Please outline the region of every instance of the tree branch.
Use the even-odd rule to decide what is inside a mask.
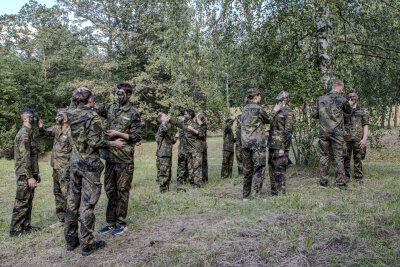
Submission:
[[[348,43],[356,45],[361,46],[371,47],[378,48],[385,51],[390,51],[398,53],[400,53],[400,51],[390,48],[386,48],[379,45],[368,44],[357,42],[343,40],[339,40],[339,42],[344,43]]]
[[[347,54],[360,55],[364,56],[373,57],[384,59],[393,60],[400,60],[400,58],[388,57],[383,56],[379,55],[363,53],[359,52],[352,52],[340,51],[336,53],[339,54]]]
[[[400,8],[397,7],[383,0],[379,0],[388,6],[398,11],[400,11]]]

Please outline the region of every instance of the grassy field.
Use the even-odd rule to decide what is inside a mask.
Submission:
[[[386,142],[387,147],[379,151],[370,149],[364,165],[366,180],[362,187],[352,181],[347,191],[341,191],[331,187],[325,189],[318,186],[317,170],[292,167],[288,170],[288,192],[286,196],[270,197],[268,193],[269,179],[265,181],[263,197],[249,202],[241,202],[242,180],[238,178],[223,180],[219,179],[222,143],[220,138],[211,138],[209,142],[210,181],[202,190],[190,189],[184,193],[175,192],[175,183],[167,194],[159,194],[155,179],[155,143],[145,143],[136,151],[135,171],[129,206],[128,220],[129,230],[123,235],[115,237],[108,234],[101,237],[107,242],[106,248],[88,257],[82,257],[78,251],[66,252],[62,228],[52,229],[47,227],[56,221],[52,190],[51,169],[48,162],[40,162],[42,181],[36,191],[32,220],[34,225],[42,227],[43,231],[15,238],[8,238],[9,227],[16,186],[12,161],[0,160],[1,179],[0,184],[0,266],[7,266],[77,266],[95,265],[118,266],[327,266],[400,266],[400,148],[395,138]],[[105,224],[106,197],[104,191],[96,208],[96,230]],[[176,169],[174,161],[174,183]]]

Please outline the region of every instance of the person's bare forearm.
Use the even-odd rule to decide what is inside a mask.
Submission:
[[[129,134],[119,132],[118,137],[125,139],[125,140],[129,140]]]
[[[363,139],[366,141],[368,137],[369,127],[369,125],[365,125],[364,127],[363,125]]]

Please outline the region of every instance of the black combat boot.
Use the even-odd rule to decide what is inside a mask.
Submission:
[[[104,248],[106,244],[103,240],[98,240],[100,241],[96,241],[95,244],[92,245],[88,247],[82,248],[82,253],[81,251],[82,256],[87,256],[102,248]]]

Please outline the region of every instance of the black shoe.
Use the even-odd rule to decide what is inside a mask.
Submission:
[[[23,230],[28,233],[33,232],[39,231],[42,229],[39,227],[33,226],[29,226],[25,229]]]
[[[106,243],[102,240],[98,241],[96,241],[95,244],[92,245],[88,247],[84,248],[82,248],[82,253],[81,251],[82,256],[87,256],[104,247],[105,247]]]
[[[76,249],[79,245],[79,242],[73,245],[67,245],[67,251],[72,251]]]
[[[320,186],[323,187],[328,187],[328,183],[324,183],[320,182]]]
[[[9,233],[9,237],[14,237],[25,234],[26,232],[23,230],[19,230],[21,231],[10,231]]]

